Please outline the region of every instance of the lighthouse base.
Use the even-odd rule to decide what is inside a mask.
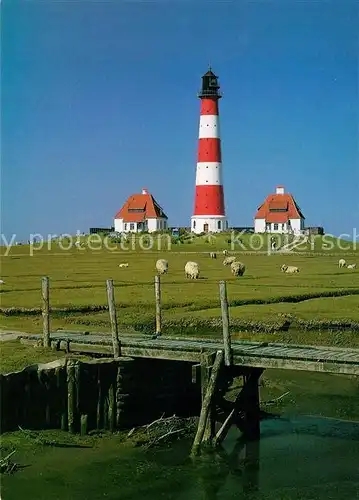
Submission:
[[[207,216],[195,215],[191,217],[191,232],[196,234],[205,233],[218,233],[223,232],[228,230],[228,222],[226,216],[211,215]]]

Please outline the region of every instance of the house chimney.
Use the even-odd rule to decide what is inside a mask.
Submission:
[[[276,187],[276,194],[284,194],[284,186],[279,185],[279,186]]]
[[[148,192],[146,188],[142,188],[142,194],[148,194]]]

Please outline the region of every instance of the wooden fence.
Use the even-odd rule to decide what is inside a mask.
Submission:
[[[106,283],[108,306],[111,328],[114,358],[118,358],[121,354],[121,344],[119,336],[116,310],[116,306],[114,290],[114,284],[112,279],[108,279]],[[229,312],[226,283],[224,280],[219,282],[219,293],[222,315],[223,335],[225,359],[226,366],[229,366],[231,357],[231,347],[229,329]],[[43,346],[47,347],[51,346],[51,338],[50,315],[51,308],[50,303],[50,282],[48,277],[42,277],[42,305],[43,327]],[[154,279],[154,310],[156,333],[157,336],[161,335],[162,329],[162,320],[163,316],[161,304],[161,283],[160,276],[156,275]]]

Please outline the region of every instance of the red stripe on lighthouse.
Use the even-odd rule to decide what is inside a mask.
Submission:
[[[202,138],[198,140],[198,151],[197,162],[221,162],[221,144],[220,139],[214,138]]]
[[[203,215],[225,215],[223,185],[197,185],[196,188],[194,213],[192,214],[196,216]]]
[[[201,99],[201,103],[200,114],[203,115],[219,115],[218,108],[218,99],[219,98],[216,97],[212,98],[203,98]]]

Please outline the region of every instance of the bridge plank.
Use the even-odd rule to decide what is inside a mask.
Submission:
[[[234,363],[238,365],[268,368],[279,368],[338,373],[359,374],[359,349],[338,347],[298,345],[274,343],[232,341]],[[209,353],[224,348],[221,339],[192,339],[166,336],[153,339],[147,335],[140,334],[132,335],[121,335],[121,344],[124,356],[143,357],[195,362],[200,362],[201,351]],[[70,351],[88,353],[95,353],[112,354],[112,340],[110,334],[88,334],[60,331],[50,335],[52,340],[70,341]],[[42,339],[41,335],[23,335],[22,341],[31,343]]]

